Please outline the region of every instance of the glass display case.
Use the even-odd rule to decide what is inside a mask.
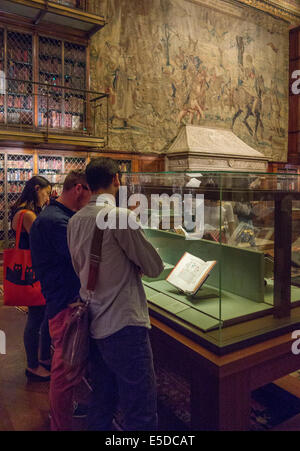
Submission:
[[[140,173],[122,174],[123,196],[120,200],[120,206],[127,205],[138,215],[147,237],[158,251],[165,265],[164,271],[157,279],[151,279],[144,276],[143,281],[149,303],[150,315],[157,318],[220,355],[289,331],[300,329],[300,180],[298,175],[284,174],[221,172],[170,172],[166,173]],[[201,274],[203,263],[210,261],[216,262]],[[186,254],[199,259],[186,262]]]

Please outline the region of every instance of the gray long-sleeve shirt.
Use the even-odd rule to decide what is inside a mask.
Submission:
[[[141,279],[141,273],[151,277],[157,277],[163,269],[163,263],[159,255],[147,239],[139,225],[135,223],[135,228],[128,227],[124,229],[119,228],[106,228],[103,235],[102,252],[102,260],[100,264],[95,291],[92,296],[90,305],[91,323],[91,336],[96,339],[104,338],[129,325],[142,326],[150,328],[150,322],[146,298]],[[68,227],[68,243],[73,264],[75,271],[80,278],[81,286],[80,294],[83,299],[87,299],[88,295],[86,287],[88,278],[90,249],[98,212],[109,212],[109,218],[112,212],[116,214],[118,224],[131,216],[129,210],[116,208],[111,196],[101,195],[101,205],[97,200],[97,196],[92,196],[90,203],[78,212],[70,219]]]

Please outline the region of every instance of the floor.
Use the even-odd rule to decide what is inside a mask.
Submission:
[[[4,331],[6,335],[6,354],[0,354],[0,431],[45,431],[49,430],[49,410],[48,395],[49,383],[28,382],[24,374],[25,360],[22,337],[26,318],[26,314],[22,311],[15,308],[0,306],[0,330]],[[300,399],[300,378],[289,375],[275,382],[277,386]],[[160,430],[178,430],[175,417],[164,411],[164,405],[159,403]],[[300,430],[300,413],[272,430]],[[88,390],[86,385],[84,383],[78,390],[78,398],[82,399],[87,396]],[[84,420],[74,420],[73,426],[74,430],[81,430],[85,428]]]

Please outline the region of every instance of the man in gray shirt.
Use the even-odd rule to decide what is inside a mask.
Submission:
[[[95,290],[92,295],[90,306],[90,314],[91,322],[90,331],[92,339],[91,375],[93,382],[93,391],[88,418],[88,430],[110,430],[118,400],[123,411],[126,430],[156,430],[157,424],[156,388],[152,353],[148,333],[150,323],[146,297],[141,279],[142,274],[152,277],[157,277],[163,269],[163,263],[157,252],[145,237],[143,232],[129,210],[115,207],[115,198],[120,186],[117,162],[108,158],[96,158],[91,161],[86,169],[87,182],[92,192],[90,203],[72,217],[68,226],[68,242],[74,268],[80,279],[81,285],[80,294],[83,300],[88,298],[87,284],[89,269],[89,255],[95,226],[100,224],[99,215],[103,218],[107,212],[109,227],[104,230],[101,257]],[[124,224],[129,221],[128,227],[121,228],[120,224]]]

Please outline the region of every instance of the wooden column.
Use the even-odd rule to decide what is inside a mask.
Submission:
[[[300,165],[300,94],[295,94],[292,90],[293,83],[300,78],[294,79],[293,80],[292,75],[295,71],[300,70],[300,27],[299,27],[290,31],[290,79],[289,102],[289,134],[288,157],[288,162],[292,164]]]

